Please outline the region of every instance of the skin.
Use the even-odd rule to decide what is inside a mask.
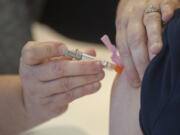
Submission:
[[[146,68],[150,61],[155,55],[159,53],[163,46],[161,34],[162,34],[162,22],[167,23],[173,16],[175,9],[179,7],[180,3],[179,0],[121,0],[118,6],[116,22],[116,32],[117,30],[116,39],[117,45],[122,59],[125,67],[124,71],[121,75],[116,77],[112,90],[111,98],[110,115],[110,135],[142,135],[142,132],[139,123],[140,95],[140,88],[142,79]],[[148,14],[144,14],[145,10],[152,5],[160,9],[161,13],[157,12],[152,13]]]
[[[20,67],[20,76],[4,76],[0,77],[0,101],[0,107],[3,108],[0,113],[0,134],[7,135],[14,135],[31,128],[46,121],[58,116],[66,111],[69,103],[70,103],[74,100],[86,95],[91,94],[99,90],[100,86],[100,80],[102,80],[104,76],[104,73],[102,69],[102,65],[96,61],[74,61],[69,57],[64,57],[62,56],[67,48],[63,44],[54,42],[28,42],[23,49],[21,58]],[[95,55],[95,50],[90,50],[85,53]]]
[[[140,87],[144,72],[149,62],[153,57],[159,53],[163,46],[162,39],[162,22],[167,23],[173,16],[175,9],[179,8],[180,4],[179,0],[121,0],[119,3],[117,12],[116,23],[116,42],[122,59],[125,67],[125,71],[129,81],[132,87]],[[155,6],[162,13],[156,12],[148,14],[144,14],[146,9],[150,7],[151,5]]]
[[[125,73],[126,72],[121,72],[123,73],[119,76],[118,74],[114,82],[112,89],[111,97],[110,112],[110,131],[109,129],[110,135],[143,135],[140,128],[139,123],[139,118],[140,98],[140,88],[135,88],[131,86]]]

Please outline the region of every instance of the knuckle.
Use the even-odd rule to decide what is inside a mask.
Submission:
[[[90,69],[94,68],[94,67],[97,65],[93,64],[93,61],[88,63],[84,62],[80,63],[81,66],[79,68],[80,71],[85,72],[89,70]]]
[[[124,15],[119,16],[116,20],[116,28],[120,30],[122,28],[126,27],[128,23],[128,16]]]
[[[97,63],[94,61],[90,61],[87,63],[88,62],[83,62],[79,64],[82,66],[79,66],[79,71],[81,71],[83,73],[87,72],[85,73],[90,72],[95,72],[100,68],[97,68]],[[99,67],[101,65],[99,62]],[[96,64],[95,65],[95,63],[96,63]]]
[[[130,6],[128,10],[129,10],[128,15],[131,15],[129,16],[134,17],[134,15],[139,16],[141,16],[144,9],[146,5],[146,2],[142,1],[138,2],[138,4],[134,4],[134,2],[132,6]]]
[[[72,91],[65,93],[64,96],[65,101],[70,102],[73,100],[74,96],[73,91]]]
[[[167,1],[163,1],[161,4],[161,8],[162,7],[170,6],[172,4],[170,2],[166,0]]]
[[[121,28],[126,27],[127,27],[128,23],[128,17],[126,16],[127,17],[123,16],[120,21],[120,26]]]
[[[140,8],[139,4],[135,4],[135,5],[131,7],[130,13],[132,13],[137,15],[139,12]],[[131,15],[132,14],[130,14],[130,15]]]
[[[62,81],[62,86],[60,87],[66,91],[70,90],[71,88],[71,83],[69,79],[65,79]]]
[[[52,73],[53,73],[57,75],[60,75],[60,77],[64,76],[64,67],[63,69],[64,65],[61,63],[63,62],[57,61],[53,61],[52,68],[51,67]]]

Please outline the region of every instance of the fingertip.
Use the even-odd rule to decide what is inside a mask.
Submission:
[[[97,83],[94,83],[84,87],[84,95],[87,95],[95,93],[98,91],[99,91],[99,90],[101,87],[101,83],[99,82],[95,82]]]
[[[162,18],[163,22],[167,23],[173,16],[173,13],[169,14],[165,13],[166,14],[162,14]]]
[[[130,80],[130,85],[131,83],[132,87],[137,88],[141,87],[141,81],[138,79],[134,79],[136,80]]]
[[[93,88],[97,90],[101,87],[101,84],[98,82],[93,84]]]
[[[161,51],[162,47],[162,44],[155,44],[153,45],[152,45],[150,49],[151,53],[156,55],[157,54]]]
[[[161,6],[162,20],[167,23],[173,16],[174,14],[174,10],[171,6],[166,4],[162,4]]]

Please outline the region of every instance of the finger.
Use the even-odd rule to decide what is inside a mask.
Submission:
[[[74,61],[66,61],[59,60],[55,61],[51,61],[51,62],[39,65],[35,66],[37,67],[32,67],[33,73],[34,76],[40,81],[49,81],[64,77],[76,76],[85,75],[89,75],[96,74],[102,71],[102,67],[103,68],[101,63],[97,61],[88,60]]]
[[[91,49],[87,50],[83,53],[85,53],[92,56],[96,56],[96,53],[94,49]]]
[[[161,3],[160,7],[162,16],[162,20],[166,23],[173,17],[175,8],[171,3],[172,2],[169,2],[165,1]]]
[[[48,114],[48,115],[50,119],[58,116],[64,113],[68,110],[68,105],[66,105],[62,106],[58,104],[57,106],[55,103],[50,103],[52,104],[46,104],[46,106],[48,109],[49,112],[50,110],[50,114]]]
[[[82,76],[74,77],[65,78],[59,79],[49,82],[43,83],[43,92],[41,92],[41,96],[44,97],[46,97],[52,95],[66,92],[71,90],[75,88],[81,87],[92,83],[98,82],[104,78],[104,72],[100,72],[99,74],[93,75]]]
[[[76,88],[71,91],[67,92],[63,94],[59,94],[49,97],[49,99],[53,104],[54,102],[55,108],[61,106],[63,106],[75,100],[76,99],[77,99],[86,95],[88,95],[96,92],[100,89],[101,85],[98,81],[97,83],[90,84],[79,88]]]
[[[144,23],[146,28],[148,39],[148,47],[150,58],[152,58],[153,54],[155,54],[159,53],[162,48],[163,43],[162,42],[162,30],[161,21],[161,17],[160,13],[156,12],[152,13],[146,14],[144,16]]]
[[[65,53],[66,49],[66,48],[62,43],[52,42],[28,42],[25,46],[22,51],[22,59],[24,63],[29,65],[33,65],[41,63],[44,59],[48,59],[48,58],[61,56]]]
[[[128,37],[128,43],[132,56],[133,61],[135,65],[137,71],[141,80],[142,80],[144,73],[149,62],[149,56],[148,51],[146,45],[146,35],[144,26],[142,22],[138,22],[138,20],[136,19],[132,19],[128,25],[127,33]]]
[[[46,59],[45,59],[40,63],[43,64],[48,63],[48,62],[56,60],[72,60],[72,57],[68,56],[62,56],[58,57],[54,57]]]
[[[116,36],[117,44],[120,54],[121,58],[122,58],[126,73],[126,74],[128,78],[128,79],[133,87],[139,87],[140,85],[140,81],[137,70],[136,69],[132,59],[132,56],[129,50],[127,42],[127,39],[125,27],[121,27],[120,33],[119,31]]]

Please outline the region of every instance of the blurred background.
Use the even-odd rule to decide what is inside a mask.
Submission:
[[[100,42],[99,38],[105,33],[106,33],[112,38],[110,39],[114,39],[115,31],[115,20],[116,8],[118,0],[77,0],[73,1],[63,0],[47,0],[47,1],[44,6],[44,11],[40,19],[41,22],[46,24],[50,26],[59,32],[71,38],[78,40],[100,43]]]

